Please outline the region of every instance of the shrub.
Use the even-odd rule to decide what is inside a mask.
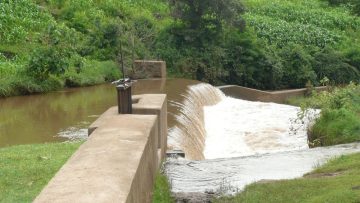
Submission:
[[[357,81],[360,77],[360,72],[353,66],[349,64],[343,54],[334,50],[330,48],[326,48],[321,51],[316,53],[314,56],[314,67],[319,80],[325,77],[329,78],[333,82],[339,84],[344,84],[348,83],[352,81]]]
[[[309,80],[312,84],[316,84],[316,74],[312,67],[312,61],[313,59],[311,55],[305,51],[305,50],[301,45],[292,44],[283,48],[281,51],[280,55],[283,59],[284,75],[282,79],[282,84],[286,84],[290,87],[295,88],[299,88],[304,87]]]
[[[69,52],[58,47],[51,47],[47,48],[40,48],[32,53],[28,66],[28,70],[29,74],[33,76],[35,78],[40,80],[44,80],[48,78],[51,74],[55,75],[59,75],[64,73],[67,69],[69,66],[70,52]]]
[[[306,100],[302,105],[302,109],[315,108],[321,108],[321,115],[315,122],[314,126],[310,130],[310,137],[309,141],[315,145],[321,145],[321,146],[338,144],[359,141],[360,139],[360,86],[353,83],[343,88],[335,88],[329,92],[321,92]]]

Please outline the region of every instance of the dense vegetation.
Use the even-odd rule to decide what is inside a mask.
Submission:
[[[359,81],[360,75],[360,47],[358,42],[360,34],[360,18],[353,14],[348,6],[332,7],[326,1],[316,0],[301,1],[291,0],[244,0],[242,5],[235,1],[219,1],[226,2],[237,14],[246,11],[240,15],[234,15],[234,11],[225,13],[230,13],[231,19],[230,23],[226,17],[218,16],[212,7],[224,7],[223,3],[213,4],[205,4],[200,1],[189,1],[183,0],[171,6],[172,12],[176,17],[174,23],[161,34],[160,39],[167,42],[165,47],[161,44],[161,55],[178,72],[197,79],[215,83],[229,83],[265,89],[272,89],[304,87],[307,82],[318,85],[320,80],[326,76],[333,82],[338,84],[347,83],[351,81]],[[188,11],[192,11],[191,19],[198,18],[198,24],[189,21]]]
[[[351,84],[345,87],[329,87],[329,91],[326,91],[318,93],[314,92],[311,96],[303,98],[295,98],[289,100],[291,104],[300,105],[304,112],[298,116],[301,118],[309,109],[316,108],[321,109],[320,117],[316,119],[314,125],[310,128],[308,132],[310,144],[315,147],[318,146],[324,146],[347,143],[360,141],[360,85]]]
[[[76,150],[82,142],[76,142],[72,143],[61,143],[51,144],[31,145],[17,146],[0,149],[0,202],[32,202],[34,198],[38,195],[43,188],[66,161]]]
[[[325,76],[337,85],[353,81],[358,82],[360,77],[360,17],[357,17],[359,5],[357,0],[310,0],[306,1],[286,0],[226,0],[194,1],[180,0],[176,1],[156,0],[106,1],[86,0],[6,0],[0,2],[0,96],[6,96],[50,91],[58,88],[91,85],[113,80],[120,76],[118,68],[120,50],[124,51],[126,68],[131,72],[131,61],[136,58],[143,59],[161,58],[167,61],[170,74],[174,76],[188,77],[216,84],[229,83],[264,89],[273,89],[303,87],[309,82],[315,85]]]
[[[354,203],[359,202],[360,196],[360,154],[347,155],[339,157],[330,161],[325,165],[306,175],[302,178],[292,180],[272,181],[265,183],[255,183],[247,186],[243,192],[233,197],[224,197],[213,202],[223,203],[242,202],[251,203],[266,202],[270,203],[307,202],[335,202],[333,203],[343,202]]]
[[[120,76],[117,65],[119,52],[123,50],[127,60],[125,61],[128,67],[132,58],[150,58],[154,56],[154,52],[150,48],[159,28],[157,24],[166,23],[167,19],[168,7],[164,2],[154,0],[149,2],[145,0],[127,1],[118,1],[114,0],[102,1],[74,0],[8,0],[0,2],[0,96],[5,96],[49,91],[65,86],[69,87],[96,84],[114,80]]]

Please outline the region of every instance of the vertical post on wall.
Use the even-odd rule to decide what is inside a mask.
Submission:
[[[132,114],[132,92],[131,90],[132,82],[129,78],[125,78],[125,71],[123,49],[122,43],[120,40],[120,59],[121,65],[122,79],[121,79],[117,81],[113,82],[113,84],[116,84],[117,93],[118,111],[119,114]]]
[[[132,87],[131,81],[126,81],[126,80],[121,83],[118,83],[117,87],[116,85],[117,91],[118,109],[118,113],[121,114],[132,114],[132,98],[131,85]]]

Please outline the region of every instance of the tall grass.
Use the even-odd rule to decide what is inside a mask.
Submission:
[[[337,87],[330,91],[318,93],[307,99],[302,102],[302,109],[305,110],[309,108],[321,108],[322,111],[320,117],[315,122],[315,123],[309,131],[309,135],[310,141],[313,146],[325,146],[360,141],[360,85],[351,84],[345,87]]]

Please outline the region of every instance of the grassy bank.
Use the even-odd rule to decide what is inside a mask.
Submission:
[[[175,202],[172,196],[171,195],[171,191],[170,185],[167,178],[164,174],[158,173],[156,177],[156,179],[154,189],[153,198],[152,202],[155,203],[173,203]]]
[[[330,161],[325,165],[306,175],[302,178],[291,180],[276,181],[264,183],[255,183],[247,186],[243,192],[233,197],[226,197],[214,201],[219,203],[244,202],[248,203],[255,202],[283,203],[294,202],[332,202],[336,203],[341,202],[345,202],[349,203],[354,202],[359,202],[360,198],[360,154],[353,154],[355,155],[342,156]]]
[[[263,89],[275,89],[304,87],[307,82],[317,85],[325,77],[336,83],[341,84],[360,80],[360,47],[358,42],[360,38],[360,18],[352,10],[351,6],[332,4],[324,0],[297,1],[293,0],[235,0],[219,2],[212,0],[210,4],[192,5],[189,1],[142,0],[127,1],[123,0],[94,1],[80,0],[13,0],[0,2],[2,13],[0,20],[0,97],[16,95],[46,92],[65,87],[83,86],[97,84],[110,81],[120,77],[118,68],[120,60],[119,55],[122,49],[125,57],[124,62],[130,72],[132,59],[151,59],[160,58],[167,61],[169,74],[181,77],[189,77],[215,84],[234,84]],[[188,6],[192,7],[193,11],[189,13]],[[180,2],[175,7],[173,2]]]
[[[76,150],[81,144],[81,142],[76,142],[74,143],[63,143],[45,144],[31,145],[17,146],[5,148],[0,148],[0,202],[31,202],[40,192],[43,188],[67,160]]]
[[[314,124],[308,131],[309,139],[311,146],[325,146],[360,141],[360,85],[351,84],[345,87],[330,87],[328,92],[313,93],[312,96],[301,98],[294,98],[289,100],[290,104],[301,106],[304,113],[310,108],[320,108],[321,112],[320,117],[316,119]],[[300,118],[303,117],[301,113]]]
[[[112,81],[120,77],[119,66],[119,54],[123,51],[125,67],[131,68],[131,62],[133,58],[150,59],[156,57],[151,49],[156,34],[168,20],[168,6],[161,0],[146,1],[142,0],[126,1],[46,0],[23,0],[21,1],[0,1],[0,7],[2,11],[0,18],[0,97],[46,92],[66,87],[87,86]]]
[[[67,143],[59,143],[27,145],[16,146],[5,148],[0,148],[0,202],[31,202],[40,193],[43,188],[70,157],[78,148],[83,142],[69,142]],[[154,203],[169,203],[174,202],[170,190],[170,185],[165,175],[158,173],[156,178],[156,182],[154,187],[153,200]]]

